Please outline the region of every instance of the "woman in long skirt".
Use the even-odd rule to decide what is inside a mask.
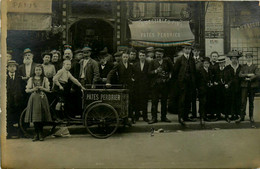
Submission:
[[[33,141],[37,141],[38,140],[42,141],[44,140],[43,135],[43,126],[44,122],[50,122],[52,121],[47,97],[45,93],[50,91],[50,85],[48,80],[44,75],[43,69],[42,65],[37,65],[34,70],[34,72],[33,76],[29,79],[27,83],[26,90],[24,90],[28,93],[32,93],[29,99],[25,116],[25,121],[26,123],[30,123],[30,122],[34,123],[35,132],[36,134],[33,140]]]

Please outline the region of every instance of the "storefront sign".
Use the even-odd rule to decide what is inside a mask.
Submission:
[[[8,21],[7,26],[8,30],[38,30],[36,31],[45,30],[49,30],[51,29],[51,25],[52,19],[51,15],[35,14],[22,14],[14,13],[10,13],[7,15]]]
[[[52,0],[9,0],[7,4],[7,11],[10,12],[35,13],[51,13],[52,11]]]
[[[187,21],[178,21],[158,20],[150,20],[148,21],[134,21],[131,23],[129,25],[131,33],[131,40],[134,41],[155,42],[165,43],[174,42],[185,41],[190,40],[194,40],[194,36],[190,29],[189,22]]]

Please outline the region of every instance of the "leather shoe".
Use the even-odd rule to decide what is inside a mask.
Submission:
[[[254,123],[254,118],[252,117],[250,117],[250,122],[253,123]]]
[[[134,118],[132,118],[131,121],[132,124],[135,124],[136,122]]]
[[[189,117],[184,119],[186,121],[195,122],[196,120]]]
[[[183,119],[181,118],[180,117],[179,122],[182,126],[185,126],[186,125]]]
[[[143,121],[148,122],[149,122],[148,118],[143,118]]]
[[[239,122],[244,121],[244,117],[240,117],[240,115],[237,120],[236,119],[235,123],[241,123]]]
[[[37,135],[39,134],[35,135],[32,141],[34,142],[39,140],[39,135]]]
[[[171,121],[167,118],[163,118],[162,117],[161,122],[166,122],[170,123]]]
[[[201,119],[200,120],[200,125],[203,126],[205,125],[205,122],[203,118]]]
[[[149,121],[148,124],[151,124],[159,122],[157,120],[157,119],[153,119]]]
[[[226,117],[226,121],[229,123],[232,121],[228,118],[230,117]]]

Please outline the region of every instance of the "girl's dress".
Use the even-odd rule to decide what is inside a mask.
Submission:
[[[46,94],[42,91],[36,91],[32,93],[29,99],[25,116],[25,122],[50,122],[52,121],[50,112],[48,100]],[[50,89],[50,85],[48,80],[45,76],[43,79],[44,80],[38,79],[33,78],[35,77],[31,77],[28,81],[26,88],[27,89],[31,89],[35,87],[36,86],[41,86],[44,88],[49,90]]]

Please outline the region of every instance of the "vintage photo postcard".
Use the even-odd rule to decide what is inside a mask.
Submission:
[[[243,1],[131,0],[1,0],[1,75],[1,169],[80,168],[142,168],[146,169],[159,168],[260,168],[260,1]]]

